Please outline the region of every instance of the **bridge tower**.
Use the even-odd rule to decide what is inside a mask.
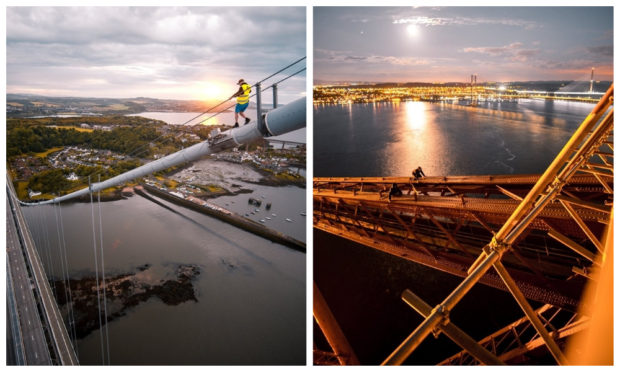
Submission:
[[[477,83],[477,74],[472,74],[470,80],[471,101],[471,106],[477,106],[477,100],[474,100],[474,85],[478,84]]]
[[[589,93],[593,93],[593,86],[594,78],[593,80],[594,74],[594,67],[592,67],[591,71],[591,75],[590,84]]]

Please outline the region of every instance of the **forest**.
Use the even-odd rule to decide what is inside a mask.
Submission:
[[[7,119],[7,157],[33,153],[42,152],[54,147],[78,145],[95,149],[110,150],[123,154],[127,154],[139,147],[143,146],[145,151],[141,154],[133,154],[137,156],[145,156],[150,155],[151,148],[147,144],[158,137],[157,128],[164,124],[152,120],[139,117],[119,116],[87,118],[89,125],[117,125],[110,131],[95,130],[91,131],[80,131],[75,127],[85,122],[85,118],[51,118],[29,119]],[[59,127],[50,127],[54,125]]]

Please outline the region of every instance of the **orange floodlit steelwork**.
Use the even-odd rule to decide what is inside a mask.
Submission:
[[[314,210],[314,227],[388,253],[465,278],[445,300],[433,308],[407,289],[403,294],[402,299],[424,317],[424,321],[384,360],[383,364],[402,364],[429,334],[444,333],[464,350],[440,364],[511,364],[520,362],[520,357],[531,351],[546,349],[558,364],[612,364],[612,333],[596,332],[612,328],[611,256],[613,221],[613,84],[542,175],[426,177],[419,180],[407,177],[365,178],[315,178],[313,188]],[[450,321],[450,312],[477,282],[509,291],[526,316],[481,340],[475,341]],[[387,191],[392,184],[397,184],[404,194],[390,199]],[[532,308],[528,299],[547,304],[536,310]],[[594,351],[587,353],[584,347],[572,346],[580,340]],[[579,286],[568,278],[582,278]]]

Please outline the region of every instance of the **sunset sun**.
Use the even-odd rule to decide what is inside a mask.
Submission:
[[[226,98],[226,89],[222,84],[214,82],[205,82],[200,88],[199,92],[199,96],[201,100],[221,100]]]
[[[410,24],[412,25],[407,26],[407,34],[411,37],[416,37],[418,36],[420,31],[418,26],[414,24]]]

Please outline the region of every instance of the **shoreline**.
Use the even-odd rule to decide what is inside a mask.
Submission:
[[[134,187],[135,193],[165,208],[170,208],[147,194],[144,190],[146,190],[149,194],[160,197],[173,203],[219,219],[251,233],[258,235],[275,243],[281,244],[303,253],[306,253],[306,244],[296,239],[277,231],[223,208],[194,197],[190,200],[182,198],[165,191],[143,183],[140,188]]]
[[[209,160],[217,163],[219,162],[248,168],[255,172],[259,173],[262,177],[260,180],[252,180],[246,179],[241,181],[251,184],[276,187],[285,186],[295,186],[306,189],[306,177],[301,177],[297,180],[291,180],[279,178],[273,172],[256,166],[256,164],[248,162],[240,162],[240,163],[224,159],[223,159],[209,157],[201,160]],[[166,174],[165,177],[172,179],[180,173],[186,171],[195,166],[195,162],[187,163]],[[227,189],[229,195],[236,195],[243,192],[234,193]],[[223,194],[213,196],[216,197],[226,195],[224,192]]]

